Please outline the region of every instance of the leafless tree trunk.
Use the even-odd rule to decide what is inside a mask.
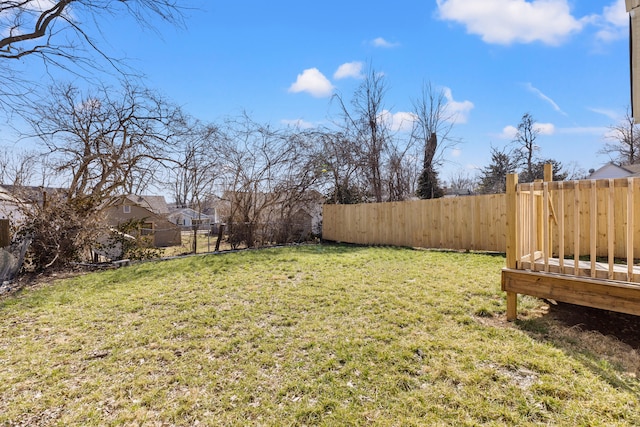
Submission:
[[[227,143],[223,149],[224,174],[223,178],[224,192],[222,198],[229,208],[227,215],[228,229],[233,246],[244,242],[249,248],[264,243],[264,238],[259,232],[260,225],[270,222],[272,218],[271,207],[281,203],[283,196],[277,190],[277,180],[280,170],[289,160],[289,148],[283,135],[279,132],[254,122],[245,114],[241,119],[227,122],[225,132],[228,136]]]
[[[414,124],[410,138],[423,148],[423,158],[422,169],[418,183],[417,194],[421,198],[430,198],[439,197],[443,194],[437,179],[437,168],[442,164],[446,150],[455,146],[459,142],[450,137],[450,132],[455,122],[456,116],[447,109],[447,99],[443,90],[435,91],[430,82],[423,85],[420,98],[413,101]]]
[[[436,168],[442,164],[446,150],[455,147],[460,141],[451,137],[450,133],[456,121],[456,116],[447,107],[448,102],[444,90],[437,90],[429,83],[425,83],[422,88],[420,97],[413,101],[413,106],[414,124],[411,136],[424,149],[423,167],[432,167]]]

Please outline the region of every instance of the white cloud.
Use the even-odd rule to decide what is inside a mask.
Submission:
[[[474,104],[469,101],[458,102],[453,99],[450,89],[445,87],[443,93],[447,102],[445,106],[446,116],[449,117],[451,122],[460,123],[466,123],[470,112],[474,108]],[[380,115],[385,124],[395,131],[410,132],[417,118],[413,112],[401,112],[393,113],[388,110],[384,110]],[[453,153],[454,157],[457,154]]]
[[[363,63],[355,61],[353,62],[345,63],[339,66],[333,76],[335,79],[356,78],[358,79],[363,77],[362,71]]]
[[[555,132],[555,125],[554,125],[550,123],[535,123],[533,127],[540,135],[553,135]]]
[[[411,130],[414,122],[415,118],[414,114],[409,112],[404,112],[392,113],[388,110],[384,110],[381,114],[382,119],[392,130],[397,131],[402,131],[407,132]]]
[[[499,133],[499,138],[504,139],[509,139],[511,140],[515,138],[518,132],[518,129],[513,126],[509,125],[505,127],[504,127],[501,133],[500,135]]]
[[[557,45],[561,43],[572,33],[579,32],[588,21],[587,18],[577,19],[572,16],[568,0],[485,0],[481,1],[457,0],[437,0],[440,19],[462,23],[466,28],[468,33],[480,35],[484,42],[507,45],[514,43],[530,43],[538,41],[550,45]]]
[[[451,149],[451,156],[454,157],[460,157],[462,154],[462,150],[458,148],[455,148]]]
[[[625,0],[617,0],[609,6],[605,6],[603,10],[603,16],[607,22],[620,27],[627,27],[629,20],[629,16],[626,10]]]
[[[609,6],[605,6],[603,9],[602,17],[597,20],[597,25],[601,27],[596,35],[597,39],[604,42],[608,42],[620,39],[626,37],[628,34],[628,28],[629,16],[626,11],[625,0],[617,0]]]
[[[608,118],[615,121],[619,120],[621,116],[617,111],[608,109],[598,108],[587,108],[588,110],[598,114],[603,115]]]
[[[60,2],[52,0],[29,0],[19,7],[12,6],[2,9],[5,3],[12,3],[4,1],[0,6],[0,19],[2,19],[0,33],[0,37],[16,36],[24,34],[32,31],[43,11],[51,10]],[[65,7],[61,15],[65,19],[72,22],[75,18],[72,12],[73,3]]]
[[[555,134],[556,129],[554,124],[549,123],[534,123],[534,130],[538,132],[541,135],[551,135]],[[511,125],[509,125],[504,127],[502,131],[498,136],[499,138],[504,139],[514,140],[518,133],[518,128]]]
[[[447,115],[451,116],[452,120],[459,124],[467,122],[470,112],[474,107],[474,104],[470,101],[466,100],[461,102],[453,100],[452,92],[450,88],[444,86],[443,91],[444,96],[447,100],[446,109]]]
[[[284,119],[280,121],[283,125],[295,128],[302,129],[311,129],[317,127],[313,123],[305,121],[306,120],[300,119],[296,119],[290,120],[288,119]]]
[[[579,135],[590,135],[599,136],[603,135],[608,132],[611,128],[603,127],[572,127],[570,128],[558,128],[557,131],[558,134]]]
[[[303,71],[302,75],[298,73],[297,80],[289,87],[288,91],[294,93],[306,92],[318,98],[331,96],[334,88],[330,81],[316,68],[311,68]]]
[[[530,91],[535,94],[540,98],[550,104],[554,110],[566,116],[567,115],[558,105],[555,101],[546,95],[541,91],[535,87],[530,83],[525,83],[526,88]]]
[[[379,38],[376,38],[371,42],[374,47],[385,48],[393,48],[399,46],[399,43],[393,43],[388,41],[381,37],[377,37]]]

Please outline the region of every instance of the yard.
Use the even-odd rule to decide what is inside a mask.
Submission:
[[[157,261],[78,277],[30,289],[0,300],[0,425],[101,425],[329,425],[423,426],[428,425],[640,425],[640,385],[636,376],[640,361],[637,351],[618,339],[570,327],[551,318],[543,301],[525,297],[520,300],[520,322],[504,322],[505,300],[500,288],[500,269],[506,264],[503,256],[413,250],[404,248],[309,245]]]

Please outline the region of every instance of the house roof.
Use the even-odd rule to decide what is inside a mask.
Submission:
[[[640,174],[640,164],[633,164],[629,165],[625,165],[620,167],[628,171],[632,174]]]
[[[171,211],[169,215],[171,217],[176,217],[181,215],[192,218],[199,218],[204,219],[209,218],[213,219],[214,217],[197,211],[191,208],[180,208]]]
[[[1,187],[3,190],[4,194],[8,195],[19,201],[42,204],[44,200],[44,194],[60,196],[66,194],[67,189],[53,187],[31,186],[3,185]]]
[[[588,179],[599,179],[618,178],[622,178],[640,176],[640,164],[636,164],[620,166],[613,163],[609,162],[593,172],[588,176]]]
[[[126,195],[125,199],[136,205],[140,206],[147,209],[152,212],[159,215],[169,215],[169,210],[166,202],[164,196],[136,195]]]

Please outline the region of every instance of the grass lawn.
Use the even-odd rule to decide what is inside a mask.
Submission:
[[[373,248],[317,245],[203,256],[143,264],[59,281],[53,286],[27,290],[0,301],[0,425],[104,426],[109,425],[250,425],[283,426],[322,425],[422,426],[439,425],[552,425],[583,426],[640,425],[640,385],[623,358],[595,350],[577,336],[553,327],[538,313],[539,301],[529,297],[520,299],[521,321],[511,325],[504,321],[505,303],[498,279],[505,260],[501,256],[423,251],[400,248]]]

